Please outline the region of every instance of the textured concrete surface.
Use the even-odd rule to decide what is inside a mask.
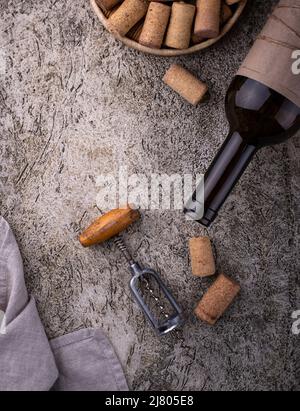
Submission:
[[[112,341],[121,360],[132,389],[144,390],[299,390],[299,337],[291,335],[292,311],[300,309],[299,286],[299,142],[297,136],[283,145],[265,149],[257,155],[209,233],[214,240],[219,268],[242,284],[241,296],[214,329],[200,323],[191,314],[193,307],[213,279],[203,281],[191,278],[187,250],[187,238],[206,232],[199,225],[186,222],[180,212],[146,212],[142,220],[125,235],[132,252],[138,252],[140,261],[161,269],[162,274],[188,313],[188,321],[181,333],[158,341],[133,303],[127,287],[129,274],[118,251],[108,244],[96,249],[83,250],[77,242],[78,233],[98,214],[95,204],[97,195],[96,178],[99,174],[118,171],[118,166],[127,165],[129,172],[189,173],[204,172],[227,133],[223,102],[226,89],[276,0],[253,0],[240,22],[230,34],[216,46],[200,54],[171,60],[146,56],[125,48],[104,30],[94,16],[87,0],[45,0],[38,3],[33,0],[0,0],[0,69],[1,73],[0,110],[0,213],[11,223],[19,242],[25,263],[27,285],[37,298],[40,313],[50,338],[87,326],[103,327]],[[181,63],[208,82],[211,92],[211,101],[197,109],[189,106],[162,84],[161,78],[172,61]]]

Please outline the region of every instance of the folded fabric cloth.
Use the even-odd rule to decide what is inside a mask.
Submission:
[[[77,332],[52,340],[51,344],[59,372],[59,377],[52,390],[63,391],[127,391],[128,387],[120,364],[109,341],[101,330],[84,329]]]
[[[33,297],[29,298],[25,285],[22,260],[15,238],[6,221],[0,216],[0,310],[4,312],[0,332],[0,391],[19,391],[76,390],[85,391],[122,390],[127,391],[128,387],[121,366],[111,345],[102,331],[90,329],[81,330],[58,338],[49,343],[39,316]]]
[[[15,390],[29,391],[34,390],[49,390],[59,376],[53,354],[37,311],[33,297],[29,300],[24,280],[23,266],[21,256],[13,234],[5,220],[0,217],[0,309],[5,313],[2,326],[2,334],[0,334],[0,391]]]

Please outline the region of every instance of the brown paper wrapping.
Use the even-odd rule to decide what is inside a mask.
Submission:
[[[257,39],[238,72],[239,75],[251,78],[264,84],[286,97],[299,107],[300,105],[300,75],[297,75],[292,72],[292,65],[294,62],[292,55],[293,51],[300,50],[300,0],[281,0],[271,16],[263,30]]]

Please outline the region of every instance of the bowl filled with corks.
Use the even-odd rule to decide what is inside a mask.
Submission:
[[[160,56],[176,56],[195,53],[214,44],[230,31],[241,15],[248,0],[186,0],[186,2],[175,0],[90,0],[93,9],[101,22],[108,31],[127,46],[143,52]]]

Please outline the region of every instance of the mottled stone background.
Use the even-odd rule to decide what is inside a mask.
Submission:
[[[228,36],[217,45],[202,53],[170,60],[144,55],[126,48],[107,33],[93,15],[88,0],[0,0],[0,69],[1,73],[0,108],[1,139],[0,144],[0,212],[14,228],[24,258],[27,285],[37,298],[39,311],[50,338],[84,327],[103,327],[113,343],[125,370],[130,386],[135,390],[296,390],[300,388],[299,337],[291,335],[292,311],[300,309],[299,286],[299,141],[297,137],[282,145],[265,149],[259,152],[209,233],[214,240],[219,268],[242,284],[241,296],[214,329],[197,321],[192,315],[192,309],[212,280],[192,279],[187,250],[187,238],[205,233],[200,226],[184,220],[181,212],[145,212],[141,222],[132,227],[125,236],[131,250],[137,252],[141,261],[157,268],[187,311],[188,321],[179,337],[170,335],[158,341],[130,297],[128,287],[129,273],[119,252],[110,244],[90,250],[82,249],[77,240],[78,234],[98,213],[95,205],[97,192],[95,180],[99,174],[118,171],[118,167],[127,165],[129,172],[189,173],[204,172],[224,138],[228,129],[224,113],[224,97],[227,87],[276,0],[252,0],[240,22]],[[212,99],[206,104],[195,109],[164,86],[160,79],[173,61],[181,63],[209,84]]]

